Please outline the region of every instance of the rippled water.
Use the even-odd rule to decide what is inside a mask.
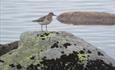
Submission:
[[[61,13],[61,12],[70,11],[93,11],[104,12],[115,13],[115,8],[114,10],[115,4],[114,0],[0,0],[0,43],[8,43],[19,39],[20,34],[25,31],[35,31],[40,30],[40,26],[36,23],[34,23],[30,22],[34,19],[43,15],[45,15],[50,11],[56,12],[54,13],[57,15]],[[57,21],[54,16],[54,19],[52,23],[48,26],[48,30],[51,31],[66,31],[72,33],[77,36],[82,38],[88,42],[94,45],[94,46],[99,48],[103,50],[109,55],[115,59],[115,25],[113,26],[76,26],[63,24]]]

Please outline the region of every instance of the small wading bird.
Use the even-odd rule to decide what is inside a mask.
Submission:
[[[41,26],[41,31],[43,31],[43,25],[46,25],[46,32],[47,30],[47,25],[51,23],[52,19],[53,16],[57,16],[52,12],[49,12],[49,14],[45,16],[44,16],[32,21],[33,22],[38,22]]]

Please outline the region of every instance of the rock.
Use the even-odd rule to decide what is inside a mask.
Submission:
[[[5,54],[10,51],[14,49],[17,49],[18,47],[18,42],[20,41],[16,41],[8,44],[0,44],[0,55],[1,57],[4,53]]]
[[[13,50],[6,54],[0,57],[0,70],[3,70],[4,67],[4,70],[115,70],[115,60],[110,57],[104,52],[101,50],[96,48],[92,45],[88,43],[82,39],[71,34],[66,32],[40,32],[34,31],[36,32],[26,32],[22,33],[20,39],[20,43],[18,49]]]
[[[57,17],[57,21],[58,20],[63,23],[67,24],[82,25],[115,25],[115,14],[106,13],[102,12],[66,12],[61,14]]]

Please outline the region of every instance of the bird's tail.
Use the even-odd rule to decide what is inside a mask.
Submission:
[[[32,22],[37,22],[37,20],[32,20]]]

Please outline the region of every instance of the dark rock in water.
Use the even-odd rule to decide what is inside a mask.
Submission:
[[[19,48],[16,49],[0,57],[0,70],[3,70],[5,67],[5,70],[115,70],[115,60],[110,57],[104,52],[101,50],[96,48],[92,45],[81,39],[80,38],[73,35],[69,33],[65,32],[25,32],[24,34],[23,32],[20,38],[20,41]],[[13,53],[14,54],[9,54],[9,53]],[[44,39],[44,40],[41,39],[45,38]]]
[[[8,44],[0,44],[0,55],[1,57],[4,53],[5,54],[10,51],[14,49],[17,49],[18,47],[18,42],[20,41],[16,41]]]
[[[60,14],[57,18],[57,20],[63,23],[67,24],[82,25],[115,25],[115,14],[100,12],[67,12]]]

